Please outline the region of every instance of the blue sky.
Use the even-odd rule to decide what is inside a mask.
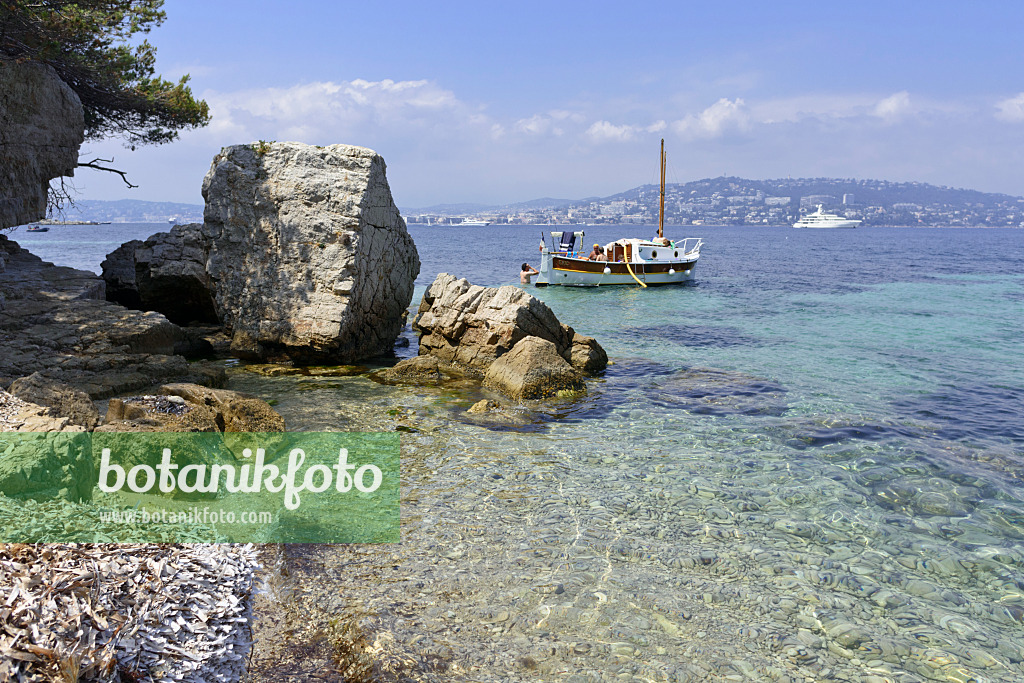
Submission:
[[[170,79],[190,72],[194,93],[211,103],[212,124],[169,145],[128,151],[115,140],[85,144],[83,157],[112,156],[140,187],[128,191],[115,176],[82,169],[75,180],[80,198],[202,202],[199,188],[214,154],[223,146],[264,139],[367,146],[384,155],[394,200],[404,209],[451,202],[508,203],[546,196],[568,198],[607,195],[657,180],[657,140],[666,138],[670,183],[724,175],[758,178],[834,176],[923,182],[1024,195],[1024,71],[1024,2],[630,2],[330,2],[234,0],[167,0],[167,22],[148,37],[158,48],[157,72]]]

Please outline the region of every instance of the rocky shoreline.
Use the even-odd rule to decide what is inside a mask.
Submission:
[[[208,328],[181,328],[157,313],[136,311],[103,300],[104,282],[92,274],[47,264],[0,236],[6,268],[0,277],[5,306],[0,312],[3,383],[11,392],[0,389],[0,431],[284,431],[286,422],[263,400],[222,388],[228,380],[222,363],[188,360],[174,352],[195,348],[195,338],[213,339]],[[102,628],[119,609],[113,602],[106,612],[84,613],[79,636],[52,627],[38,638],[0,643],[15,668],[7,672],[20,680],[56,680],[65,661],[78,663],[88,680],[123,680],[126,671],[149,671],[155,680],[238,680],[247,669],[246,680],[276,680],[318,660],[327,669],[339,666],[339,645],[348,637],[311,620],[300,589],[280,574],[293,571],[310,578],[315,572],[315,548],[299,551],[260,549],[257,556],[248,547],[118,546],[116,567],[109,571],[144,575],[156,556],[190,557],[192,588],[181,588],[176,601],[164,601],[160,618],[139,614],[130,644],[151,643],[128,665],[128,650]],[[545,306],[521,290],[505,291],[482,288],[443,274],[433,295],[423,297],[416,329],[478,359],[473,366],[436,358],[425,344],[419,357],[378,370],[365,366],[298,366],[290,363],[241,366],[238,371],[250,376],[327,378],[360,375],[387,384],[439,386],[455,376],[469,392],[488,391],[485,376],[498,359],[537,343],[549,345],[554,355],[546,361],[572,376],[570,395],[585,390],[584,371],[595,372],[590,352],[601,347],[560,324]],[[22,520],[27,505],[55,525],[83,524],[104,542],[116,541],[125,530],[100,523],[101,506],[79,502],[67,487],[64,497],[38,504],[26,489],[24,503],[3,497],[0,517]],[[0,545],[9,565],[0,573],[9,582],[68,564],[112,555],[103,545],[84,545],[71,552],[56,546]],[[212,649],[200,638],[188,647],[170,637],[161,625],[172,611],[183,634],[194,634],[197,600],[225,601],[243,610],[224,623]],[[395,651],[353,652],[344,656],[349,673],[375,672],[385,679],[410,675],[412,663]],[[514,412],[499,390],[466,413],[492,422],[510,419]],[[381,408],[373,425],[352,428],[403,429],[401,417]],[[547,380],[535,396],[553,395],[566,389],[558,375],[542,372]],[[0,462],[0,478],[9,477],[35,465]],[[441,294],[445,286],[470,294],[474,307]],[[436,323],[445,316],[460,330],[477,330],[464,339]],[[35,618],[40,624],[67,617],[70,606]],[[235,567],[236,578],[224,585],[217,577],[224,566]],[[532,394],[508,389],[505,396],[518,403]],[[98,649],[82,650],[82,634],[91,634]],[[318,654],[295,658],[296,642]],[[424,366],[441,368],[425,379],[416,373]],[[431,308],[439,300],[448,301],[446,314]],[[22,627],[7,619],[7,631]],[[473,349],[474,338],[483,340],[485,346]],[[206,579],[198,565],[210,566]],[[251,661],[242,667],[239,652]],[[95,580],[114,580],[112,572]],[[25,528],[26,539],[39,531]],[[501,302],[489,308],[480,301]]]
[[[420,259],[389,191],[383,158],[362,146],[261,143],[225,147],[217,154],[203,183],[204,221],[121,246],[104,263],[104,277],[46,263],[0,234],[0,434],[106,431],[284,432],[286,421],[265,400],[226,389],[225,356],[261,364],[253,369],[269,378],[298,374],[326,382],[337,376],[371,375],[371,368],[350,365],[391,353],[406,321]],[[351,620],[321,620],[330,604],[312,604],[286,573],[313,580],[326,568],[315,563],[316,547],[290,553],[235,545],[112,544],[131,540],[132,529],[105,521],[105,508],[84,489],[97,465],[80,451],[73,457],[54,448],[10,448],[0,436],[0,521],[9,537],[33,543],[73,532],[93,541],[79,545],[0,543],[0,585],[7,596],[0,612],[0,678],[31,681],[79,680],[236,681],[249,667],[248,681],[343,675],[353,680],[421,678],[417,655],[392,646],[387,631]],[[439,387],[453,379],[479,398],[471,418],[514,425],[523,400],[585,392],[585,376],[599,372],[608,358],[595,342],[558,323],[546,306],[515,288],[487,289],[444,275],[421,304],[416,329],[428,340],[416,361],[372,372],[378,394],[389,384]],[[74,174],[84,126],[78,97],[47,66],[3,62],[4,111],[18,111],[17,126],[2,131],[13,144],[0,146],[0,230],[45,217],[49,179]],[[400,405],[372,410],[360,404],[354,415],[299,427],[420,432]]]

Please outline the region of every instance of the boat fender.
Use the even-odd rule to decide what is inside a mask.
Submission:
[[[603,273],[606,274],[606,275],[611,273],[611,270],[609,266],[605,266]]]
[[[669,275],[674,275],[676,271],[675,270],[674,268],[670,268],[668,272]]]

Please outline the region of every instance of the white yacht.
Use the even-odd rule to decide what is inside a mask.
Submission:
[[[465,219],[456,225],[468,227],[485,227],[491,224],[489,221],[474,219]]]
[[[793,224],[793,228],[856,228],[862,221],[860,220],[850,219],[834,214],[824,212],[822,205],[818,205],[816,212],[808,214],[800,218],[797,222]]]

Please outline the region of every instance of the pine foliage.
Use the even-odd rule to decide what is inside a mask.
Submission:
[[[186,75],[177,82],[166,81],[155,73],[155,48],[139,36],[160,25],[165,17],[162,0],[0,0],[0,57],[22,61],[30,60],[48,64],[78,95],[84,108],[87,140],[121,136],[129,146],[167,143],[177,138],[180,130],[204,126],[210,121],[207,103],[193,98]]]

